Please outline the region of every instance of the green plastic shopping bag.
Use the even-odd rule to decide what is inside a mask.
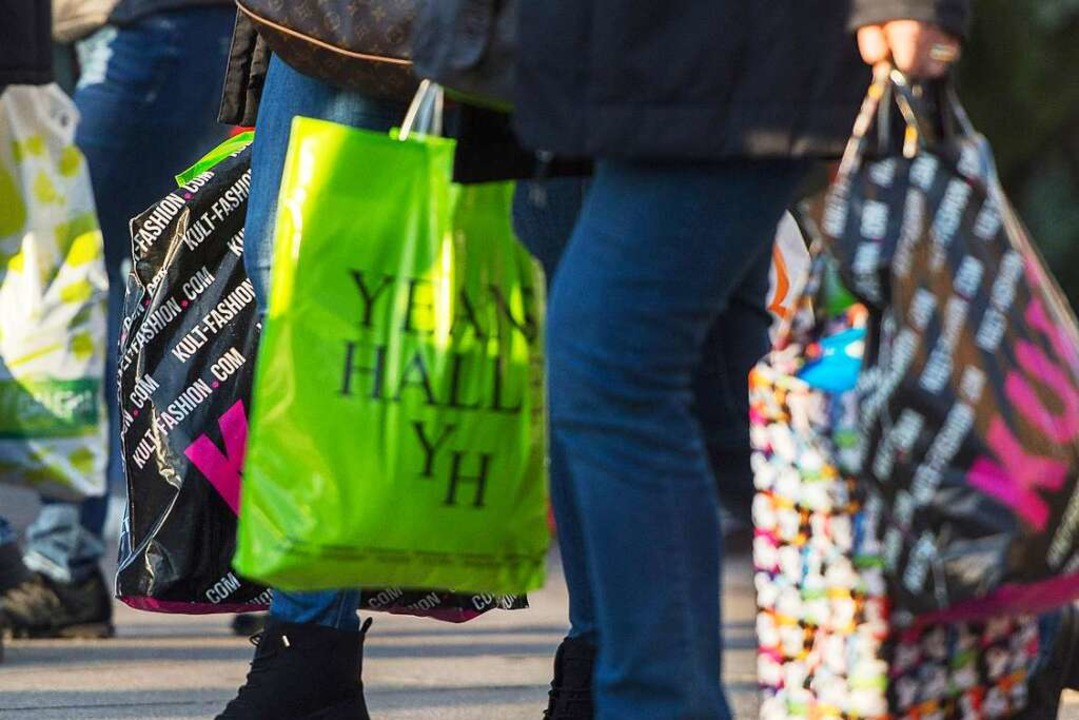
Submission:
[[[543,280],[538,265],[516,240],[511,227],[512,183],[460,186],[450,182],[455,142],[443,138],[415,137],[407,140],[300,117],[294,121],[279,203],[272,295],[258,360],[249,443],[244,472],[236,569],[245,576],[288,590],[369,587],[447,588],[476,593],[522,593],[541,586],[548,543],[542,336]]]

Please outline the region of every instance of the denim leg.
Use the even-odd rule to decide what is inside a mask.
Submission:
[[[10,588],[17,586],[27,578],[27,570],[23,562],[20,549],[18,545],[16,533],[6,518],[0,516],[0,591],[5,591]]]
[[[1067,610],[1062,608],[1039,616],[1039,651],[1034,666],[1031,670],[1032,675],[1046,670],[1052,661],[1063,622],[1064,615]]]
[[[515,230],[523,244],[540,262],[544,269],[549,286],[574,227],[588,189],[588,180],[561,178],[539,183],[520,183],[515,193],[513,210]],[[569,598],[570,636],[596,643],[595,615],[577,505],[569,475],[565,453],[557,437],[552,435],[549,444],[549,467],[550,499],[556,520],[562,567]]]
[[[768,350],[767,326],[772,322],[765,306],[770,255],[762,255],[759,261],[766,269],[753,271],[751,277],[763,279],[763,284],[746,282],[730,300],[742,310],[717,318],[709,333],[694,381],[694,413],[700,421],[711,463],[719,487],[721,504],[733,526],[749,526],[753,491],[748,424],[748,371]],[[587,179],[563,178],[544,181],[519,183],[513,205],[515,230],[524,245],[539,260],[550,283],[573,230],[589,186]],[[557,523],[562,565],[569,593],[570,637],[581,637],[595,643],[595,622],[577,506],[569,478],[564,452],[557,438],[550,438],[549,465],[551,501]],[[744,337],[746,341],[725,354],[721,349],[725,337]]]
[[[288,592],[274,590],[269,613],[279,619],[287,622],[316,624],[345,631],[359,632],[359,617],[357,613],[361,599],[359,591]]]
[[[260,311],[264,313],[268,305],[273,249],[273,223],[293,118],[304,116],[376,131],[387,131],[401,122],[407,110],[407,104],[379,101],[366,97],[360,93],[341,90],[296,71],[273,56],[269,66],[257,119],[252,161],[252,184],[245,230],[244,264],[253,283]]]
[[[514,228],[521,242],[540,263],[544,270],[549,287],[572,234],[587,194],[590,183],[589,178],[556,178],[542,181],[527,181],[518,183],[514,194],[513,207]]]
[[[733,301],[741,289],[764,283],[774,229],[802,174],[800,162],[731,162],[719,164],[654,164],[601,161],[590,194],[554,281],[549,310],[550,401],[553,432],[564,447],[579,508],[598,628],[599,652],[594,685],[599,720],[714,720],[732,717],[720,687],[720,557],[718,499],[698,419],[693,414],[694,382],[710,329],[718,319],[746,312]],[[727,337],[718,351],[740,353],[745,337]]]
[[[7,519],[3,517],[0,517],[0,546],[16,543],[17,539],[17,536]]]
[[[274,238],[274,219],[293,117],[306,116],[373,130],[386,131],[401,122],[407,109],[405,105],[375,101],[355,92],[343,91],[297,72],[275,57],[271,60],[257,120],[252,159],[252,182],[245,229],[244,262],[253,284],[260,313],[265,314],[269,298]],[[358,610],[361,598],[358,591],[298,593],[274,590],[270,613],[281,620],[298,623],[313,623],[358,632]]]
[[[736,529],[752,525],[751,508],[755,489],[750,461],[751,451],[748,422],[749,412],[748,373],[767,352],[770,345],[768,333],[771,317],[766,308],[771,255],[765,254],[759,257],[744,281],[730,298],[730,310],[716,319],[707,336],[701,360],[694,379],[694,414],[699,420],[712,469],[715,476],[724,520],[730,522],[722,529],[725,535]],[[732,345],[729,338],[740,338],[741,342]]]
[[[109,489],[124,487],[117,403],[115,395],[118,339],[123,297],[130,260],[129,220],[176,187],[173,177],[226,137],[227,130],[215,120],[235,12],[223,7],[157,13],[131,26],[104,28],[77,45],[82,74],[73,97],[81,116],[75,141],[87,158],[103,235],[109,284],[107,356],[105,385],[110,429]],[[59,581],[81,580],[93,573],[104,551],[102,536],[109,499],[108,491],[103,497],[88,499],[79,505],[49,501],[28,533],[27,564]]]
[[[64,583],[81,582],[97,571],[98,562],[104,553],[104,543],[99,530],[96,534],[88,531],[81,523],[80,505],[76,503],[55,501],[42,497],[42,506],[33,523],[27,528],[26,547],[24,562],[29,569],[45,575],[56,582]]]

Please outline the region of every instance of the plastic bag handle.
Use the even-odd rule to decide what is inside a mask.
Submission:
[[[902,72],[890,65],[884,65],[877,68],[842,158],[839,170],[839,177],[847,177],[861,166],[869,148],[869,131],[876,122],[878,127],[879,143],[884,144],[890,133],[890,108],[897,108],[906,126],[904,135],[903,156],[911,159],[920,150],[929,147],[938,134],[927,121],[924,110],[919,110],[922,101],[910,79]],[[977,134],[959,101],[953,84],[949,81],[945,85],[939,102],[947,133],[953,121],[957,127],[952,130],[961,136],[971,137]]]
[[[936,129],[926,123],[925,111],[917,110],[922,103],[922,91],[926,86],[915,86],[906,75],[893,68],[889,76],[895,92],[896,103],[908,124],[914,126],[918,134],[917,143],[919,147],[927,147],[937,139]],[[937,90],[938,110],[943,132],[943,139],[955,137],[972,139],[978,135],[958,98],[954,82],[950,76],[943,82],[929,85]]]
[[[851,136],[847,144],[840,163],[837,178],[847,178],[860,168],[869,149],[869,131],[878,116],[883,101],[890,93],[890,68],[879,67],[874,70],[873,80],[862,103],[859,113],[855,121]]]
[[[425,79],[420,84],[403,121],[397,138],[402,141],[406,141],[414,134],[442,136],[443,132],[444,102],[444,91],[442,86]]]

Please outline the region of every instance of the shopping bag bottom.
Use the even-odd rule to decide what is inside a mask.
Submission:
[[[230,614],[266,611],[269,607],[269,589],[264,596],[260,597],[258,602],[225,604],[216,605],[212,604],[169,601],[146,597],[124,597],[118,598],[122,603],[136,610],[169,614],[201,615],[218,614]]]
[[[319,591],[350,587],[406,587],[412,589],[450,589],[461,594],[523,595],[542,587],[545,580],[547,554],[545,550],[531,554],[470,556],[459,552],[427,552],[369,547],[339,547],[305,543],[279,536],[260,538],[258,558],[243,553],[243,542],[232,564],[240,575],[278,589],[289,591]],[[461,577],[468,577],[468,587],[462,585]]]

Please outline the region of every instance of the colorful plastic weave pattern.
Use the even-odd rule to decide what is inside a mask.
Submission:
[[[882,567],[879,500],[865,498],[844,468],[856,442],[857,392],[830,394],[816,389],[797,377],[806,359],[814,356],[813,343],[806,341],[776,351],[751,374],[751,421],[757,494],[754,505],[759,680],[763,688],[761,719],[820,718],[911,720],[974,720],[1011,717],[1026,704],[1026,677],[1038,652],[1037,618],[1005,618],[991,622],[928,627],[916,635],[899,637],[889,626],[889,593]],[[823,330],[827,336],[857,326],[865,317],[857,307],[843,313]]]

